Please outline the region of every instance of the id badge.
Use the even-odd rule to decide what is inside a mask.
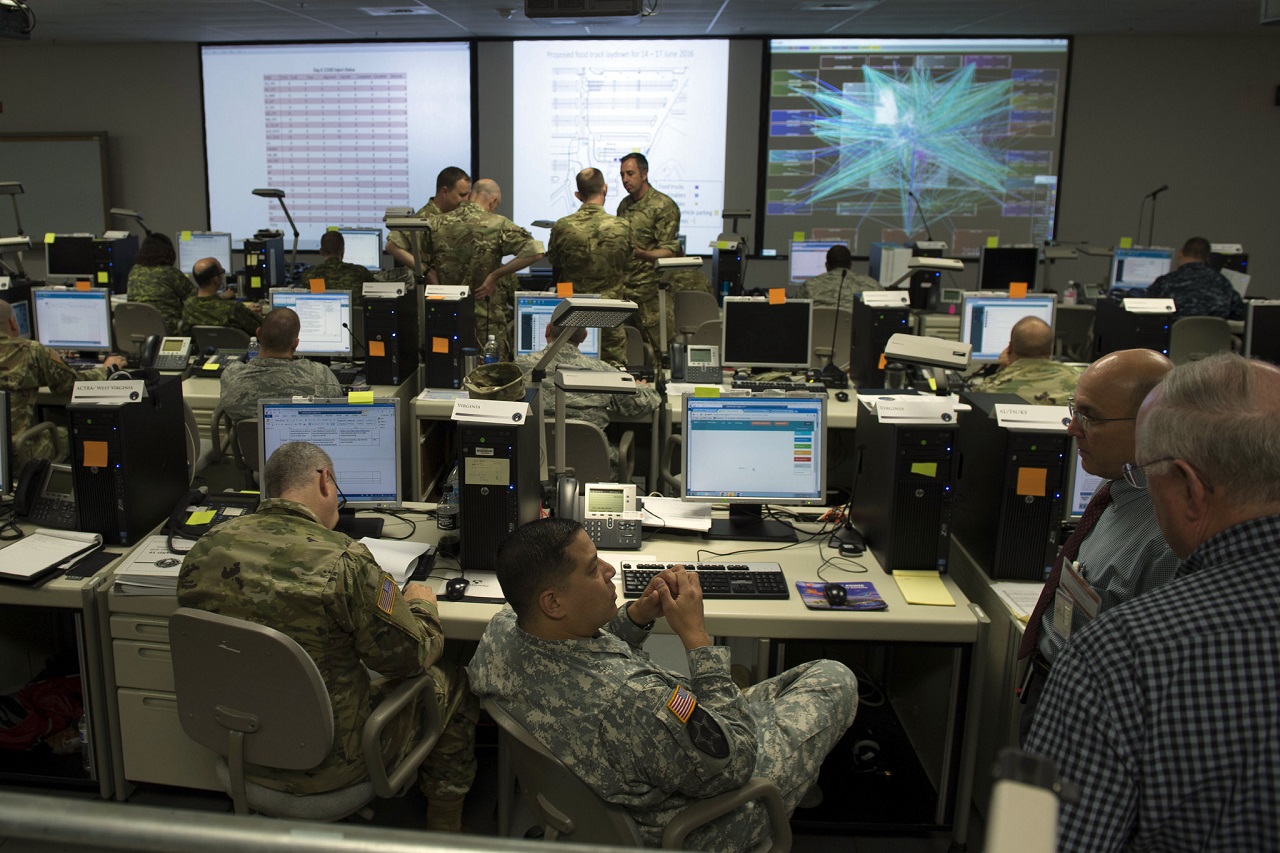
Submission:
[[[1067,640],[1071,634],[1072,619],[1074,608],[1074,602],[1070,595],[1060,588],[1055,594],[1053,625],[1055,630],[1063,640]]]

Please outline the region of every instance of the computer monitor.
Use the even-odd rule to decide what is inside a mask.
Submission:
[[[1055,301],[1054,296],[1030,296],[1023,298],[1015,298],[965,293],[961,309],[961,340],[972,345],[971,361],[977,363],[998,361],[1001,353],[1008,346],[1012,327],[1025,316],[1036,316],[1053,328]]]
[[[553,292],[517,291],[515,295],[515,351],[517,356],[533,354],[547,347],[545,332],[555,307],[563,300]],[[586,339],[578,346],[579,352],[592,358],[600,358],[600,328],[588,328]]]
[[[847,242],[807,241],[792,241],[790,245],[789,264],[789,279],[792,284],[799,284],[826,271],[826,255],[829,250],[838,245],[847,247]]]
[[[296,311],[300,320],[299,346],[296,351],[299,355],[329,356],[349,358],[352,354],[351,309],[351,295],[349,291],[335,290],[318,293],[289,289],[273,289],[270,296],[272,309],[286,307]]]
[[[1173,250],[1168,248],[1118,248],[1114,250],[1111,272],[1111,295],[1115,298],[1126,296],[1141,296],[1143,291],[1159,277],[1169,272],[1172,266]]]
[[[19,337],[26,339],[30,339],[32,335],[32,330],[30,310],[30,304],[27,300],[21,299],[10,303],[16,321],[19,329]]]
[[[362,266],[372,271],[380,270],[382,261],[382,233],[380,229],[341,229],[337,229],[344,239],[344,262]]]
[[[980,290],[996,290],[1009,291],[1011,282],[1024,282],[1029,290],[1035,290],[1038,262],[1038,249],[1034,247],[1003,247],[995,248],[987,247],[982,250],[980,265]]]
[[[73,289],[51,288],[32,288],[35,327],[39,342],[47,347],[92,352],[111,352],[110,293],[107,288]]]
[[[1280,366],[1280,300],[1251,300],[1246,303],[1244,350],[1246,356],[1261,359]]]
[[[812,342],[812,304],[811,300],[791,299],[775,304],[762,297],[725,297],[722,318],[721,363],[728,367],[753,367],[806,370],[809,365]]]
[[[45,246],[46,254],[46,277],[60,279],[81,277],[92,279],[95,269],[93,243],[94,237],[85,233],[73,235],[53,235],[52,239],[46,238]]]
[[[176,234],[175,244],[178,249],[178,266],[185,273],[191,276],[195,262],[208,257],[216,258],[222,269],[229,272],[233,270],[232,251],[232,234],[225,232],[189,231]]]
[[[305,441],[321,447],[331,457],[338,486],[351,508],[397,507],[402,503],[400,399],[387,397],[364,403],[352,404],[345,398],[306,400],[275,398],[259,400],[260,470],[265,470],[266,461],[277,448],[288,442]]]
[[[822,505],[825,501],[826,439],[825,394],[788,397],[685,397],[683,423],[683,500],[730,503],[730,519],[714,519],[706,538],[796,541],[794,530],[785,523],[763,519],[763,504]]]
[[[1074,458],[1074,464],[1068,478],[1066,499],[1063,503],[1064,507],[1064,520],[1078,522],[1082,517],[1085,509],[1103,480],[1102,477],[1088,473],[1083,467],[1081,457],[1073,439],[1071,446],[1071,453]]]

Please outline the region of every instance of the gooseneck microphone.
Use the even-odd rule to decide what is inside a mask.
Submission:
[[[367,347],[355,336],[354,332],[346,322],[342,322],[341,326],[348,331],[349,334],[353,343],[359,346],[364,353],[363,357],[367,358],[368,354]]]
[[[931,243],[933,240],[931,230],[921,203],[919,199],[915,195],[913,191],[908,190],[907,194],[916,203],[916,209],[925,228],[927,238]]]

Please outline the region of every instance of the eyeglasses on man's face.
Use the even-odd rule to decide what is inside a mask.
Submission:
[[[1174,461],[1175,457],[1163,457],[1139,465],[1131,462],[1122,464],[1122,474],[1125,481],[1130,485],[1139,489],[1148,489],[1148,478],[1144,469],[1153,465]]]
[[[1135,421],[1137,416],[1123,417],[1102,418],[1088,415],[1081,412],[1077,409],[1074,397],[1069,397],[1066,402],[1070,417],[1080,423],[1081,428],[1087,431],[1099,424],[1120,421]]]

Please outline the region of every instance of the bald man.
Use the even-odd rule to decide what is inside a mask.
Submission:
[[[1010,343],[1000,355],[1000,368],[993,375],[971,382],[970,391],[1016,394],[1029,403],[1041,405],[1065,405],[1067,399],[1075,390],[1080,373],[1079,368],[1052,360],[1054,337],[1051,327],[1038,317],[1028,316],[1018,321],[1011,330]]]

